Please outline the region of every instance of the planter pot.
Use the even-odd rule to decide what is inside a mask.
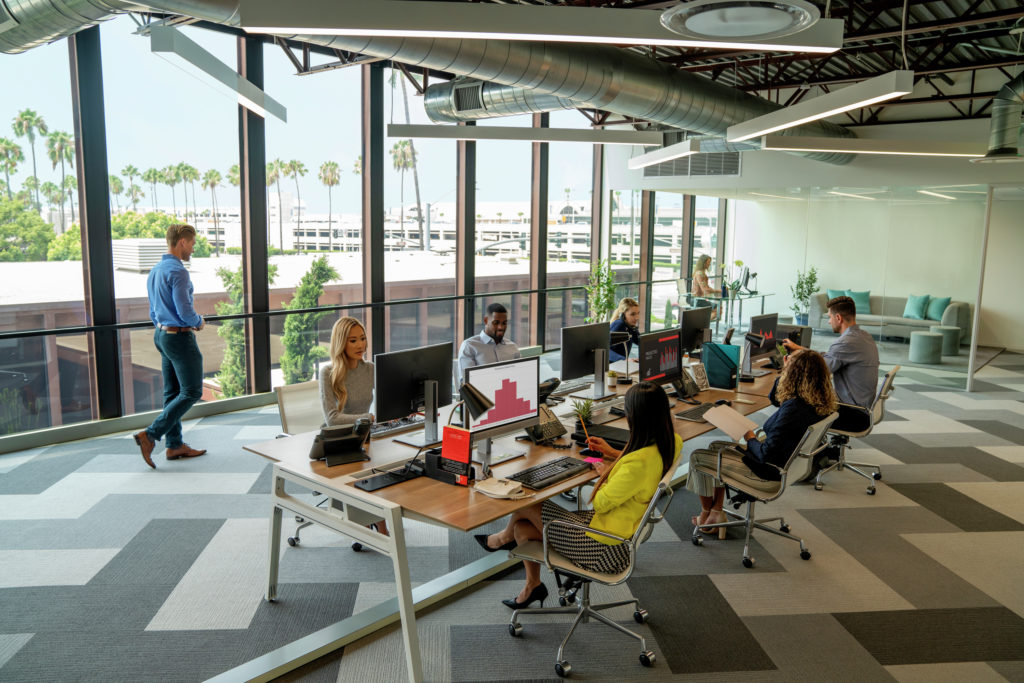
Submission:
[[[796,324],[800,326],[806,326],[808,323],[808,313],[804,313],[795,315]]]

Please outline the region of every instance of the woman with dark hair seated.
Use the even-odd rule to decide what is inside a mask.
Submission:
[[[591,499],[594,510],[570,512],[549,500],[521,510],[512,515],[505,529],[495,534],[474,536],[478,543],[489,552],[512,549],[518,544],[542,539],[544,524],[554,519],[563,520],[622,537],[630,537],[636,530],[662,478],[682,450],[682,439],[674,433],[667,396],[660,386],[650,382],[641,382],[627,390],[624,406],[630,433],[630,439],[622,451],[615,450],[601,438],[591,437],[587,445],[613,461],[594,464],[599,475]],[[587,570],[611,573],[622,571],[629,563],[629,547],[606,537],[576,529],[555,525],[548,531],[549,544],[577,566]],[[525,561],[526,583],[516,598],[504,600],[503,604],[514,609],[525,608],[538,599],[542,605],[549,592],[540,580],[540,563]]]
[[[624,297],[619,303],[611,318],[610,333],[623,332],[629,334],[629,340],[610,345],[609,358],[611,362],[622,360],[629,356],[632,347],[639,344],[639,326],[640,310],[638,302],[634,298]]]
[[[713,470],[717,468],[718,454],[722,447],[722,469],[745,472],[751,481],[761,480],[768,490],[780,477],[778,471],[770,467],[764,467],[764,463],[783,467],[808,428],[836,410],[837,401],[827,364],[819,352],[804,350],[787,356],[785,366],[770,395],[771,403],[779,408],[764,424],[762,438],[749,431],[745,434],[745,445],[728,442],[713,442],[708,449],[696,449],[691,455],[686,487],[700,496],[701,514],[691,518],[695,526],[726,522],[726,516],[722,509],[724,498],[724,488],[713,475],[697,469],[701,467]],[[720,539],[725,537],[725,527],[718,529]]]

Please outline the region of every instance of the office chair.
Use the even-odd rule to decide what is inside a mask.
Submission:
[[[885,403],[894,389],[893,384],[895,376],[901,367],[897,365],[885,375],[881,386],[870,408],[866,409],[858,406],[843,404],[844,411],[861,413],[866,417],[868,426],[862,431],[845,431],[837,429],[830,429],[831,445],[839,448],[838,460],[817,473],[814,486],[815,490],[820,490],[824,487],[823,476],[834,470],[848,469],[870,481],[866,490],[866,494],[873,495],[877,492],[874,481],[881,480],[882,476],[880,466],[869,463],[846,461],[846,450],[851,437],[864,437],[871,433],[874,426],[881,422],[885,415]],[[868,473],[860,468],[874,469],[874,473]]]
[[[573,669],[564,656],[565,647],[579,624],[594,619],[640,641],[639,662],[648,668],[655,663],[655,653],[647,648],[645,639],[639,634],[629,630],[605,616],[599,611],[630,604],[634,606],[634,620],[641,625],[648,620],[648,612],[640,607],[637,599],[592,605],[590,598],[590,586],[592,582],[607,586],[616,586],[628,580],[635,566],[638,546],[650,537],[654,525],[662,520],[674,494],[670,482],[678,464],[678,457],[664,475],[632,537],[624,538],[558,519],[552,520],[543,528],[543,541],[531,541],[510,551],[510,557],[545,564],[555,576],[559,586],[559,607],[518,609],[513,612],[508,628],[511,636],[519,637],[524,629],[519,622],[520,614],[576,614],[570,629],[558,648],[555,667],[556,673],[561,677],[568,677]],[[616,574],[608,574],[581,569],[548,545],[548,530],[553,525],[589,530],[593,533],[629,544],[629,563],[626,569]],[[567,584],[561,583],[564,576]]]
[[[800,557],[808,561],[811,556],[802,539],[789,535],[790,528],[782,517],[755,519],[754,512],[756,503],[768,503],[780,497],[786,489],[788,470],[798,456],[813,457],[826,447],[825,439],[828,428],[839,415],[834,412],[808,428],[782,468],[765,462],[766,467],[777,469],[780,475],[780,481],[765,481],[751,478],[749,469],[745,465],[733,466],[729,462],[723,470],[722,454],[727,451],[741,455],[734,442],[714,442],[709,447],[718,451],[718,461],[715,469],[699,467],[702,472],[710,474],[729,489],[738,493],[731,497],[734,509],[738,509],[745,502],[747,506],[745,515],[723,507],[724,512],[735,521],[698,525],[693,528],[692,541],[694,545],[703,545],[702,529],[717,529],[742,526],[745,530],[745,539],[742,563],[746,568],[752,568],[756,561],[751,557],[749,549],[752,532],[755,528],[798,542],[801,550]],[[766,523],[779,521],[779,529],[769,527]]]

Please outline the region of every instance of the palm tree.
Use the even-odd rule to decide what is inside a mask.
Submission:
[[[400,224],[403,235],[403,239],[408,239],[404,224],[404,174],[408,169],[412,168],[414,156],[414,152],[411,147],[411,140],[400,140],[395,143],[390,151],[392,158],[394,169],[400,173]]]
[[[75,220],[75,210],[74,201],[78,192],[78,184],[76,175],[68,175],[64,180],[63,184],[64,190],[67,195],[71,216],[71,224],[74,224]]]
[[[150,183],[152,191],[152,195],[151,197],[154,211],[158,211],[157,202],[157,183],[162,182],[162,176],[160,170],[153,168],[149,168],[143,173],[141,177],[144,182]]]
[[[23,181],[23,188],[28,194],[30,198],[39,191],[39,184],[37,179],[33,176],[30,176]]]
[[[59,162],[61,169],[61,182],[59,186],[62,195],[61,204],[61,230],[66,229],[63,199],[63,191],[65,187],[65,162],[73,164],[74,152],[74,141],[70,134],[62,131],[54,131],[47,136],[47,151],[53,167],[56,168]]]
[[[131,189],[134,185],[134,177],[140,176],[140,172],[139,169],[128,163],[121,171],[121,175],[128,177],[128,190],[127,194],[131,199]],[[137,202],[133,200],[133,211],[137,211]]]
[[[340,166],[335,162],[329,161],[322,164],[319,171],[319,180],[328,188],[329,198],[328,228],[329,240],[329,251],[333,251],[332,211],[332,188],[340,184]]]
[[[354,175],[362,175],[362,159],[361,155],[358,155],[354,163],[353,170]]]
[[[299,177],[305,176],[308,172],[303,162],[297,160],[293,160],[285,163],[283,169],[285,174],[293,178],[296,188],[296,199],[297,221],[296,234],[301,234],[301,204],[301,198],[298,180]],[[301,253],[301,241],[298,241],[299,250]]]
[[[20,146],[13,141],[6,138],[0,138],[0,164],[5,172],[7,193],[9,200],[13,198],[10,181],[10,173],[16,171],[17,165],[24,160],[24,156]]]
[[[200,173],[196,168],[184,162],[180,162],[177,167],[180,175],[179,176],[183,183],[188,183],[192,187],[193,203],[193,220],[197,220],[198,212],[195,191],[195,182],[200,180]],[[187,187],[183,184],[183,190],[185,197],[185,219],[188,220],[187,203],[188,192]]]
[[[240,185],[240,169],[238,164],[233,164],[229,169],[227,173],[227,178],[230,184],[236,187]]]
[[[129,186],[126,194],[133,204],[133,210],[136,210],[138,200],[145,196],[141,189],[138,185],[133,184]]]
[[[275,159],[267,164],[266,173],[268,186],[275,185],[277,190],[278,202],[279,233],[280,247],[283,253],[284,250],[283,235],[283,208],[280,187],[280,178],[283,174],[285,170],[285,163],[280,159]]]
[[[109,175],[109,189],[119,213],[120,208],[117,199],[122,193],[124,188],[121,179],[115,175]]]
[[[16,137],[28,137],[31,150],[33,173],[37,188],[39,185],[34,147],[36,132],[44,136],[48,134],[48,128],[43,118],[31,109],[24,109],[15,118],[12,125]],[[35,198],[37,211],[41,209],[39,198],[39,193],[37,189]]]
[[[215,190],[219,185],[222,179],[221,175],[216,169],[211,169],[206,172],[202,179],[202,188],[210,190],[212,201],[212,210],[214,221],[215,238],[214,242],[215,250],[215,255],[219,257],[220,234],[219,229],[219,222],[217,204],[217,200]]]
[[[172,208],[174,217],[177,218],[176,205],[176,196],[174,188],[181,180],[181,173],[178,166],[172,164],[164,168],[161,173],[161,179],[162,183],[169,186],[172,192]]]
[[[39,189],[41,194],[47,201],[51,209],[58,201],[62,201],[63,193],[54,182],[46,181],[41,184]]]

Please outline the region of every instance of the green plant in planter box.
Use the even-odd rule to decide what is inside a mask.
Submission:
[[[589,314],[585,321],[589,323],[602,321],[606,320],[616,306],[615,294],[616,288],[610,262],[602,259],[595,264],[589,278],[586,288],[589,310]]]
[[[593,412],[593,399],[572,399],[573,405],[573,412],[577,419],[582,423],[590,423]]]
[[[815,267],[811,266],[806,272],[797,271],[797,279],[796,284],[790,287],[794,302],[791,309],[797,317],[806,315],[809,309],[811,296],[817,292],[819,288],[818,283],[818,275]]]

